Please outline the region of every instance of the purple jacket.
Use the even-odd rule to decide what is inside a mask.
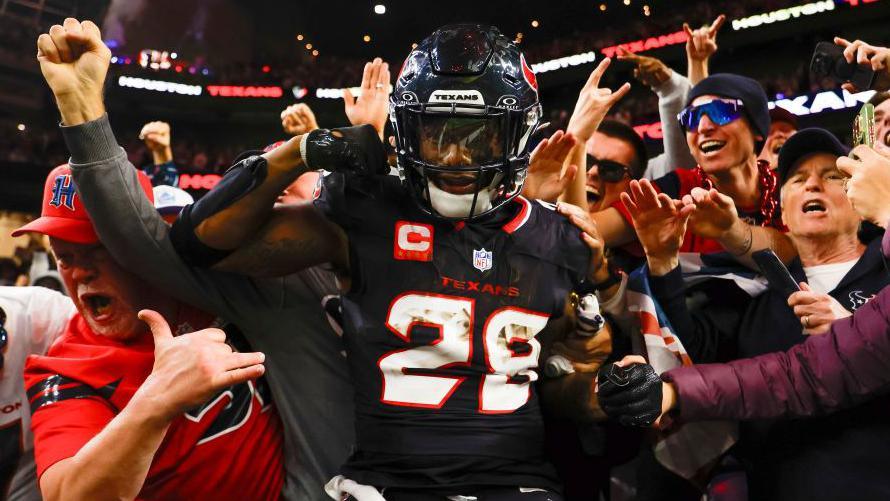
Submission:
[[[890,392],[890,287],[884,289],[852,316],[835,322],[828,334],[811,336],[807,341],[788,350],[722,364],[705,364],[679,368],[663,373],[662,380],[675,383],[677,389],[680,420],[749,419],[814,416],[853,406],[879,394]],[[886,231],[882,241],[882,250],[885,258],[890,257],[890,231]]]

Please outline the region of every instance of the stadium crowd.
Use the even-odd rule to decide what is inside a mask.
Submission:
[[[741,12],[736,2],[697,3],[712,23],[693,29],[677,15],[591,36],[578,34],[526,52],[531,61],[622,41],[626,35],[686,31],[686,68],[672,69],[654,57],[622,51],[598,62],[569,110],[541,109],[536,79],[517,46],[493,27],[472,24],[446,25],[418,44],[398,75],[381,59],[327,73],[314,65],[265,76],[286,83],[320,79],[363,90],[343,97],[348,124],[320,123],[305,102],[281,110],[281,134],[261,144],[203,146],[191,132],[147,116],[137,138],[115,136],[103,94],[112,56],[94,22],[69,18],[30,40],[61,119],[58,131],[29,130],[26,140],[0,137],[0,160],[57,162],[45,181],[40,216],[12,232],[31,241],[3,266],[0,290],[0,411],[0,484],[10,499],[123,499],[590,500],[886,499],[890,492],[885,466],[890,448],[890,267],[890,48],[836,37],[837,63],[873,72],[873,126],[863,117],[847,145],[823,127],[800,128],[795,115],[767,103],[776,94],[838,87],[859,91],[852,81],[811,76],[804,62],[771,81],[711,69],[723,25]],[[176,186],[182,170],[221,174],[222,181],[197,201]],[[642,118],[663,123],[663,153],[652,156],[632,125]],[[619,61],[633,66],[634,82],[616,82],[609,69]],[[763,0],[745,8],[777,9],[791,2]],[[5,43],[21,43],[32,34],[26,30]]]

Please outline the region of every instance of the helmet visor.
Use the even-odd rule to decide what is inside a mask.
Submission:
[[[504,157],[504,134],[502,116],[488,116],[472,117],[448,115],[430,115],[412,114],[410,118],[418,122],[407,129],[416,133],[416,146],[419,158],[425,163],[439,166],[458,167],[473,167],[502,161]]]

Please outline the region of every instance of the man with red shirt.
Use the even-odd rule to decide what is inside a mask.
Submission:
[[[213,317],[176,301],[120,267],[100,243],[75,190],[68,165],[53,169],[46,181],[41,217],[16,231],[50,235],[60,274],[78,310],[62,335],[44,356],[29,357],[24,376],[31,408],[37,470],[41,490],[45,499],[242,499],[246,494],[252,499],[278,499],[283,483],[283,459],[280,421],[270,399],[258,390],[263,372],[263,353],[237,353],[227,344],[225,331],[209,327]],[[147,177],[140,175],[141,184],[150,200],[153,194]],[[175,332],[192,332],[174,337],[164,318],[175,319]]]

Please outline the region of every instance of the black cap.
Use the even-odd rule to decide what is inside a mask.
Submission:
[[[781,186],[785,183],[789,175],[793,173],[793,169],[798,161],[804,157],[816,153],[828,153],[839,156],[846,156],[851,149],[844,145],[828,130],[820,128],[806,128],[795,133],[783,145],[779,153],[777,172]]]
[[[784,108],[777,106],[769,111],[769,116],[771,120],[771,123],[784,122],[792,125],[794,129],[799,129],[798,117]]]
[[[739,75],[727,73],[722,73],[709,76],[693,87],[688,93],[687,106],[696,98],[705,95],[713,95],[728,98],[741,100],[745,108],[745,113],[755,133],[763,137],[763,141],[755,141],[758,153],[769,133],[770,125],[770,119],[767,96],[759,83],[755,80]]]

